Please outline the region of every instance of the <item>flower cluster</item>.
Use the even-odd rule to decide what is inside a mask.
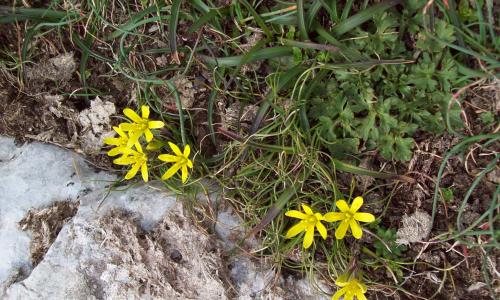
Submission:
[[[117,127],[112,127],[119,136],[111,138],[105,138],[104,143],[115,147],[107,151],[109,156],[123,155],[112,162],[118,165],[132,165],[131,169],[125,175],[126,180],[132,179],[140,169],[143,180],[147,182],[149,177],[148,174],[148,155],[143,150],[140,142],[143,135],[148,144],[145,150],[158,150],[165,144],[160,141],[153,141],[154,135],[152,129],[159,129],[164,127],[164,122],[149,119],[150,111],[148,106],[143,105],[141,108],[141,117],[131,109],[127,108],[123,110],[124,115],[129,118],[132,122],[122,123]],[[187,181],[188,175],[188,167],[193,169],[193,162],[189,159],[190,151],[190,146],[186,144],[183,153],[175,143],[167,142],[174,154],[162,154],[158,156],[159,160],[170,163],[174,163],[162,176],[163,181],[168,179],[180,170],[183,184]]]
[[[358,211],[361,207],[363,203],[363,197],[356,197],[353,201],[350,207],[345,200],[337,200],[336,205],[340,212],[329,212],[324,215],[318,212],[314,213],[310,207],[302,203],[302,208],[305,213],[295,210],[286,211],[285,215],[289,217],[300,219],[301,221],[289,229],[286,235],[286,238],[291,238],[304,231],[306,232],[303,242],[303,247],[307,249],[311,246],[314,238],[314,229],[316,228],[324,240],[327,236],[327,231],[321,221],[332,222],[341,221],[335,232],[335,237],[342,240],[345,236],[348,229],[350,228],[353,236],[357,239],[362,238],[362,229],[358,221],[368,223],[372,222],[376,219],[372,214]]]
[[[332,296],[332,300],[338,300],[342,295],[344,299],[354,299],[355,296],[359,300],[368,300],[364,294],[366,293],[367,289],[366,285],[360,280],[353,275],[348,272],[348,273],[339,276],[335,283],[335,284],[341,288]]]
[[[301,204],[303,212],[296,210],[290,210],[285,213],[286,216],[301,220],[291,227],[286,234],[286,238],[292,238],[305,231],[303,242],[303,246],[306,250],[313,244],[315,230],[317,230],[323,239],[327,239],[327,230],[322,222],[326,222],[330,223],[340,221],[335,231],[335,235],[336,239],[343,239],[349,228],[352,233],[353,237],[357,239],[361,238],[363,232],[359,222],[371,223],[376,219],[372,214],[364,212],[357,212],[363,204],[363,197],[357,197],[353,199],[350,207],[345,200],[340,200],[336,201],[336,205],[339,210],[338,212],[329,212],[323,215],[318,212],[314,212],[308,205]],[[332,300],[336,300],[343,296],[343,299],[354,299],[355,296],[358,300],[367,300],[364,294],[367,290],[366,286],[358,279],[349,272],[337,278],[336,284],[341,288],[333,295]]]

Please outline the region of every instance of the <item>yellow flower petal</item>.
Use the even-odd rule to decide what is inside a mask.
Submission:
[[[357,291],[356,290],[355,295],[357,298],[357,300],[367,300],[367,299],[363,292],[361,291]]]
[[[362,229],[358,222],[356,220],[352,219],[350,219],[349,223],[353,237],[357,239],[360,239],[362,236]]]
[[[136,162],[136,159],[134,157],[130,156],[123,156],[114,160],[113,161],[114,164],[121,165],[128,165],[132,164]]]
[[[127,147],[130,148],[135,145],[138,141],[143,132],[141,131],[137,131],[139,132],[132,131],[130,134],[130,135],[129,139],[127,143]]]
[[[316,220],[320,221],[324,220],[324,218],[322,214],[317,212],[318,213],[314,213],[314,218],[315,216]]]
[[[355,220],[363,222],[368,223],[375,221],[375,216],[369,213],[361,212],[353,214],[353,217]]]
[[[181,159],[180,157],[168,154],[162,154],[158,156],[158,160],[159,159],[165,162],[177,162]]]
[[[175,154],[175,155],[179,156],[183,156],[183,154],[177,145],[174,144],[170,142],[168,142],[169,145],[172,150]]]
[[[344,286],[348,285],[349,281],[350,274],[349,273],[345,273],[341,275],[340,275],[335,282],[336,285],[340,287],[344,287]]]
[[[339,300],[341,296],[342,296],[347,292],[348,288],[347,286],[345,287],[344,287],[339,290],[333,295],[332,300]]]
[[[344,300],[354,300],[354,294],[353,292],[349,290],[345,295],[343,299]]]
[[[342,220],[346,218],[346,217],[345,213],[337,212],[328,212],[330,213],[326,213],[323,217],[323,220],[327,222],[333,222]]]
[[[357,197],[355,197],[353,201],[349,210],[349,212],[353,214],[356,213],[363,204],[363,198],[359,196]]]
[[[104,140],[104,144],[109,145],[118,146],[122,144],[123,140],[124,139],[116,138],[105,138]]]
[[[285,238],[288,239],[292,238],[306,229],[307,223],[305,222],[299,222],[290,228],[287,232]]]
[[[188,159],[187,161],[187,165],[189,168],[193,168],[193,164],[191,160]]]
[[[136,163],[132,166],[132,167],[127,173],[125,177],[125,179],[129,180],[130,179],[134,177],[138,171],[141,165],[142,164]]]
[[[142,122],[142,119],[136,112],[129,108],[125,108],[123,111],[124,115],[126,116],[133,121],[133,122],[138,123]],[[122,127],[123,130],[127,130],[125,129]]]
[[[177,163],[176,163],[168,169],[164,174],[162,177],[162,180],[166,180],[173,176],[181,167],[181,164]]]
[[[181,177],[182,175],[181,179],[182,177],[182,183],[185,183],[187,181],[188,177],[188,173],[187,166],[184,164],[183,163],[181,170],[182,172]]]
[[[127,138],[128,140],[128,137],[124,131],[119,127],[115,126],[113,126],[114,131],[118,133],[120,137],[121,136],[123,138]]]
[[[367,288],[365,284],[359,281],[356,281],[359,288],[361,289],[362,293],[366,293],[367,292]]]
[[[119,126],[120,129],[124,131],[132,131],[136,130],[138,126],[136,125],[138,124],[130,123],[121,123]]]
[[[188,158],[190,154],[190,146],[188,145],[186,145],[184,149],[184,150],[183,154],[185,158]]]
[[[142,107],[141,105],[141,110],[143,120],[144,119],[148,119],[150,114],[150,108],[147,106],[143,105]]]
[[[307,215],[312,215],[314,214],[312,210],[308,205],[304,204],[300,205],[302,206],[302,208]]]
[[[347,212],[349,211],[349,207],[346,201],[344,200],[338,200],[337,202],[336,200],[336,205],[338,209],[342,212]]]
[[[107,155],[110,156],[115,156],[119,154],[126,154],[130,152],[130,149],[129,149],[125,147],[115,147],[107,152]]]
[[[145,182],[148,182],[148,172],[147,163],[143,163],[141,167],[141,173],[142,177]]]
[[[149,121],[148,124],[148,128],[153,129],[158,129],[164,127],[164,122],[160,121]]]
[[[285,213],[286,216],[299,219],[305,219],[309,216],[299,211],[295,210],[290,210]]]
[[[153,135],[150,129],[146,129],[144,132],[146,140],[148,143],[153,139]]]
[[[137,152],[142,153],[143,153],[143,150],[140,144],[141,143],[136,142],[135,144],[134,142],[134,145],[137,150]]]
[[[310,226],[310,225],[306,227],[306,233],[304,237],[303,243],[303,247],[306,249],[307,249],[312,245],[314,238],[314,226]]]
[[[349,226],[349,221],[347,220],[343,220],[336,229],[335,234],[336,239],[342,239],[344,238],[346,233]]]
[[[322,238],[326,240],[327,236],[327,231],[325,227],[322,223],[318,221],[316,224],[316,227]]]

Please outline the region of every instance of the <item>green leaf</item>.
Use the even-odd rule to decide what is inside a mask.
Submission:
[[[332,143],[328,144],[328,148],[333,157],[338,158],[344,158],[353,153],[358,153],[359,143],[360,142],[358,138],[345,138],[336,140]]]
[[[334,36],[338,37],[352,30],[367,21],[371,19],[376,15],[398,4],[400,1],[395,0],[391,1],[387,1],[380,3],[368,8],[363,10],[352,16],[338,23],[337,25],[333,27],[332,32]]]
[[[452,43],[455,39],[454,31],[453,27],[443,20],[438,19],[435,24],[434,33],[422,32],[418,34],[418,40],[416,44],[417,48],[428,52],[432,52],[437,53],[442,51],[446,47],[446,43]],[[432,38],[428,35],[434,35],[436,38]]]
[[[486,125],[492,125],[494,122],[495,118],[493,113],[489,111],[480,114],[480,118],[483,124]]]
[[[359,127],[359,131],[361,138],[365,141],[367,141],[369,137],[372,130],[375,129],[376,112],[372,111],[368,114],[368,115],[362,122],[361,126]]]
[[[403,161],[407,161],[411,159],[412,155],[412,153],[411,149],[413,145],[414,141],[412,138],[406,138],[396,137],[394,141],[395,141],[394,146],[395,144],[394,158],[397,160]]]
[[[394,138],[390,135],[384,135],[379,138],[379,147],[380,153],[382,157],[388,160],[392,159],[394,155],[394,147],[393,149],[394,142]]]

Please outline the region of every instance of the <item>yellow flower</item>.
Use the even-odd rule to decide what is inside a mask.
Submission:
[[[357,212],[363,204],[363,198],[359,196],[353,200],[351,207],[347,204],[345,200],[340,200],[336,202],[336,206],[339,208],[340,212],[332,212],[325,214],[325,219],[333,221],[342,221],[335,231],[335,237],[338,239],[343,239],[346,233],[349,226],[355,239],[360,239],[362,236],[362,229],[358,222],[359,221],[368,223],[372,222],[376,219],[372,214],[363,212]]]
[[[182,173],[182,183],[185,183],[188,177],[188,167],[192,169],[193,167],[193,163],[189,158],[190,150],[190,146],[186,145],[182,153],[178,146],[170,142],[167,142],[175,155],[166,154],[162,154],[158,156],[158,160],[159,159],[166,162],[171,162],[175,163],[162,175],[162,180],[166,180],[173,176],[180,168]]]
[[[332,296],[332,300],[336,300],[340,299],[340,297],[344,295],[343,299],[348,300],[353,300],[355,296],[359,300],[368,300],[364,294],[367,290],[366,285],[360,281],[353,277],[349,279],[349,274],[344,274],[339,277],[335,283],[337,286],[342,287]]]
[[[130,153],[131,149],[127,146],[129,140],[129,136],[118,127],[114,126],[113,128],[115,132],[120,136],[116,137],[110,138],[105,138],[104,141],[105,144],[114,146],[116,147],[112,149],[107,152],[108,157],[109,156],[115,156],[119,154],[126,154]],[[136,149],[137,147],[137,143],[136,143]]]
[[[129,131],[129,139],[127,143],[127,147],[131,147],[137,142],[140,137],[144,134],[147,142],[149,142],[153,139],[153,135],[150,129],[155,129],[162,128],[165,124],[161,121],[149,120],[150,110],[148,106],[143,105],[141,108],[142,118],[130,108],[125,108],[123,111],[124,115],[133,121],[133,123],[121,123],[119,128],[125,131]]]
[[[285,215],[289,217],[300,219],[301,221],[290,228],[287,232],[285,237],[288,239],[293,237],[304,231],[306,232],[304,238],[303,243],[303,247],[307,249],[310,247],[313,241],[315,228],[317,229],[323,239],[326,239],[327,235],[327,231],[325,227],[320,221],[332,222],[319,213],[314,213],[310,207],[302,203],[302,208],[305,213],[295,210],[286,211]]]
[[[139,169],[141,169],[141,174],[144,181],[147,182],[148,180],[147,155],[143,151],[141,146],[137,143],[135,146],[137,151],[130,149],[130,152],[126,155],[114,160],[113,162],[118,165],[133,165],[131,169],[126,173],[125,179],[129,180],[135,176]]]

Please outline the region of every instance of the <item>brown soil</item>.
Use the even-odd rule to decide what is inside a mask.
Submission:
[[[29,210],[25,217],[19,222],[19,225],[23,231],[29,231],[32,235],[32,240],[30,246],[30,254],[33,267],[35,267],[42,260],[49,248],[56,238],[63,226],[76,214],[79,204],[74,202],[65,201],[63,202],[56,202],[49,207],[41,209],[33,209]]]

